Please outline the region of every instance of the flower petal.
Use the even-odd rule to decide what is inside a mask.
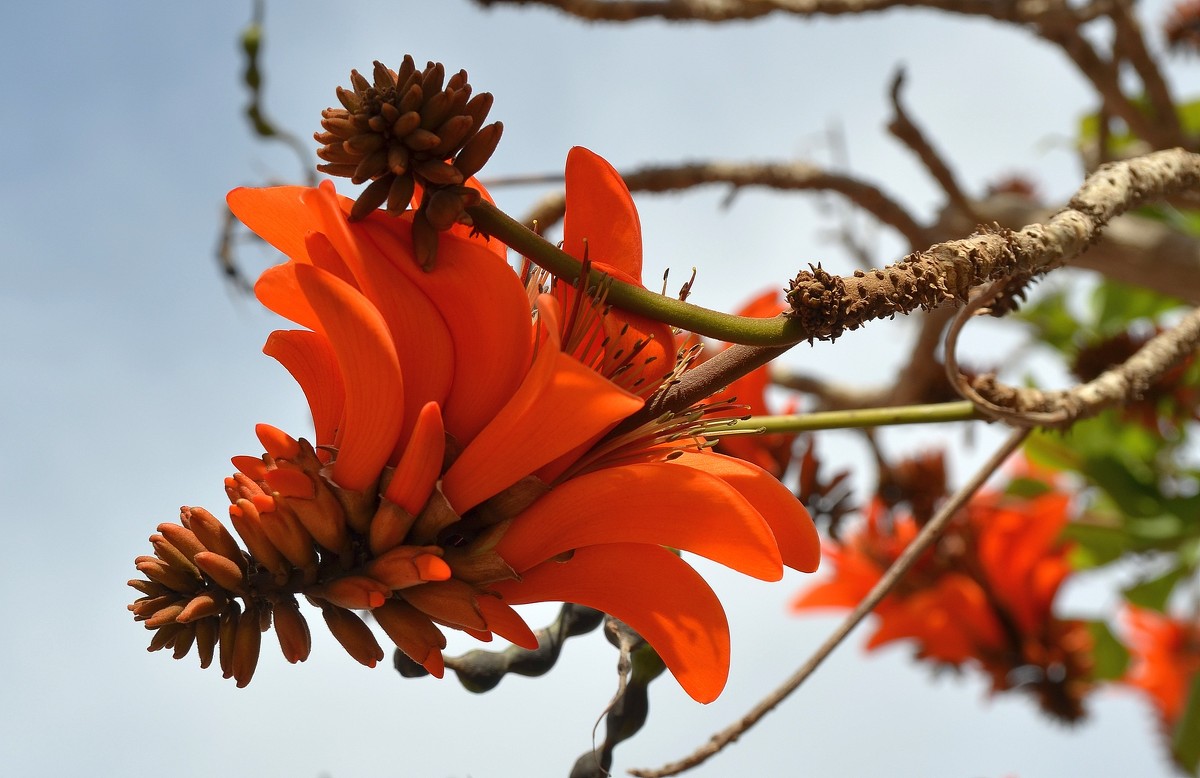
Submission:
[[[383,256],[361,225],[350,223],[344,209],[350,205],[337,195],[328,181],[317,190],[309,190],[304,197],[305,203],[315,211],[320,224],[321,233],[352,274],[354,283],[379,311],[387,324],[396,348],[405,382],[405,417],[407,426],[401,436],[401,445],[406,440],[421,408],[428,402],[444,402],[449,392],[453,375],[453,349],[449,332],[443,315],[417,286],[399,270],[396,263]],[[400,232],[412,229],[410,221],[393,219],[393,227]],[[411,254],[405,261],[416,263]],[[310,245],[310,255],[315,255]]]
[[[620,389],[603,377],[558,350],[557,325],[551,314],[545,329],[552,335],[542,346],[524,382],[495,418],[463,451],[443,477],[443,492],[454,508],[460,514],[606,430],[642,407],[642,400]]]
[[[230,191],[225,200],[232,213],[253,232],[290,258],[300,262],[310,262],[305,245],[305,236],[317,228],[311,212],[302,202],[302,196],[310,188],[297,186],[276,187],[256,188],[241,187]]]
[[[700,575],[670,551],[651,545],[613,544],[578,549],[568,562],[547,562],[525,572],[521,581],[503,581],[492,586],[511,604],[551,601],[571,602],[602,610],[627,623],[652,645],[687,693],[700,703],[711,702],[722,692],[728,676],[730,643],[728,626],[722,606]]]
[[[324,336],[315,332],[296,330],[282,330],[271,333],[262,351],[279,361],[298,383],[306,396],[314,421],[317,445],[333,445],[335,432],[344,412],[345,392],[335,353]]]
[[[340,486],[350,489],[363,489],[374,483],[395,447],[403,422],[403,383],[398,359],[386,324],[374,306],[359,292],[330,274],[312,266],[289,263],[298,285],[311,305],[337,358],[346,391],[344,414],[336,442],[339,452],[333,466],[333,479]]]
[[[697,470],[661,462],[602,469],[562,482],[513,520],[494,550],[519,574],[564,551],[613,542],[656,544],[690,551],[762,580],[779,580],[783,571],[776,542],[763,518],[744,498],[720,478]]]
[[[684,452],[671,463],[704,471],[722,479],[748,500],[761,515],[773,532],[785,566],[804,572],[813,572],[819,567],[821,552],[820,541],[815,525],[807,511],[795,496],[775,478],[758,466],[739,459],[705,451],[701,452]]]
[[[445,451],[445,435],[439,405],[430,401],[420,411],[411,436],[398,462],[385,492],[385,497],[399,506],[412,516],[418,515],[428,500],[441,469]]]
[[[452,342],[453,380],[442,408],[447,431],[465,445],[484,427],[518,387],[528,369],[532,352],[532,330],[528,297],[516,274],[494,251],[468,239],[445,233],[440,236],[437,265],[427,274],[413,260],[411,227],[401,227],[396,217],[374,213],[355,226],[362,228],[380,253],[430,300],[436,310],[446,312],[445,321]]]
[[[602,263],[625,274],[624,280],[640,284],[642,273],[642,241],[640,221],[629,190],[618,172],[600,156],[583,147],[574,147],[569,152],[565,171],[567,209],[563,217],[564,252],[582,260],[586,256],[593,262]]]
[[[538,648],[539,640],[519,614],[501,599],[484,594],[475,598],[479,608],[487,623],[487,630],[508,640],[519,647],[531,650]]]
[[[831,548],[827,552],[835,572],[833,578],[810,587],[793,599],[790,607],[796,611],[819,608],[853,608],[866,596],[881,577],[883,571],[864,556],[851,552],[844,552],[836,548]]]

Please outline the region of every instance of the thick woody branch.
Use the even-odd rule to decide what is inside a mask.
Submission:
[[[661,192],[678,191],[709,184],[726,184],[735,188],[760,187],[782,190],[830,191],[839,193],[886,225],[895,229],[915,248],[929,244],[928,235],[903,206],[873,185],[850,176],[834,174],[805,163],[771,163],[765,164],[709,162],[647,167],[621,174],[627,185],[634,192]],[[536,222],[542,230],[562,219],[566,201],[560,193],[541,200],[526,217],[525,224]]]
[[[1112,220],[1105,229],[1104,238],[1072,261],[1071,266],[1096,271],[1115,281],[1144,287],[1161,294],[1178,298],[1200,306],[1200,240],[1157,220],[1129,213]],[[979,223],[995,223],[1015,229],[1022,225],[1049,220],[1053,212],[1027,198],[1010,194],[998,194],[972,203],[980,219],[972,222],[953,210],[945,210],[930,230],[936,234],[945,235],[963,234]]]
[[[506,5],[529,5],[555,8],[575,17],[591,21],[625,22],[641,19],[657,18],[672,21],[692,21],[715,22],[755,19],[777,12],[801,16],[861,14],[882,11],[898,7],[925,7],[958,14],[984,16],[1009,22],[1036,22],[1068,18],[1078,23],[1107,14],[1108,0],[1088,4],[1078,9],[1071,9],[1064,3],[1024,0],[1013,2],[998,2],[991,0],[475,0],[482,7]]]
[[[999,229],[982,232],[966,239],[939,244],[884,269],[840,279],[818,268],[798,274],[788,295],[800,328],[808,339],[832,339],[871,320],[936,307],[946,302],[966,303],[970,288],[995,279],[1036,276],[1063,265],[1097,240],[1106,223],[1125,211],[1179,192],[1195,189],[1200,183],[1200,155],[1176,149],[1104,166],[1090,176],[1065,208],[1043,224],[1032,224],[1017,232]],[[745,373],[783,353],[786,347],[733,346],[682,377],[680,382],[655,398],[642,413],[647,420],[665,412],[685,409]]]
[[[971,314],[984,312],[991,296],[990,290],[984,292],[962,311],[947,334],[946,353],[946,370],[950,379],[967,399],[971,400],[982,413],[1015,426],[1064,428],[1083,418],[1091,417],[1112,406],[1140,399],[1160,377],[1195,353],[1200,344],[1200,308],[1195,309],[1174,328],[1156,336],[1122,364],[1106,371],[1091,381],[1068,390],[1050,391],[1010,386],[999,382],[993,373],[970,379],[959,373],[955,355],[958,333]]]

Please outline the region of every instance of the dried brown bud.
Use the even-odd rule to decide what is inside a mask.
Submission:
[[[382,206],[394,216],[408,209],[418,184],[426,193],[417,209],[423,214],[437,202],[437,215],[428,215],[421,227],[425,232],[445,230],[464,219],[463,208],[473,200],[465,197],[435,199],[433,195],[445,187],[458,187],[481,169],[496,148],[502,130],[499,122],[483,127],[494,98],[489,93],[473,94],[465,70],[446,78],[443,65],[431,62],[421,71],[408,55],[395,72],[375,61],[371,81],[356,71],[351,72],[352,91],[339,87],[336,94],[343,108],[325,109],[321,124],[324,131],[313,136],[322,145],[317,154],[325,163],[317,169],[330,175],[349,177],[356,184],[371,182],[357,199],[350,218],[358,221]],[[432,261],[437,242],[435,233],[417,238]]]

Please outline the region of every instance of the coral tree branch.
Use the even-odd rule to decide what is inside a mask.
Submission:
[[[1177,148],[1103,166],[1089,177],[1067,206],[1043,224],[1034,224],[1015,232],[994,228],[963,239],[939,244],[885,268],[840,279],[816,267],[797,276],[789,293],[795,315],[808,339],[831,339],[870,320],[937,306],[944,302],[966,303],[971,286],[1002,278],[1036,276],[1062,265],[1097,240],[1108,221],[1131,208],[1175,194],[1195,189],[1200,179],[1200,156]],[[777,357],[785,348],[734,346],[683,376],[679,383],[661,394],[642,412],[648,418],[687,407],[746,372]]]
[[[757,186],[780,190],[830,191],[839,193],[886,225],[900,233],[914,249],[929,243],[926,231],[901,204],[874,185],[851,176],[833,173],[803,162],[779,163],[749,163],[707,162],[644,167],[621,175],[631,192],[660,192],[677,191],[710,184],[728,184],[735,189]],[[560,193],[548,197],[539,202],[526,217],[526,223],[536,222],[541,230],[561,220],[565,211],[565,197]]]
[[[946,351],[946,369],[950,379],[967,399],[971,400],[983,414],[1022,427],[1067,427],[1080,419],[1096,415],[1108,407],[1140,398],[1166,372],[1182,362],[1200,347],[1200,308],[1195,309],[1174,328],[1155,336],[1125,362],[1104,372],[1091,381],[1068,390],[1049,391],[1011,386],[1000,383],[992,373],[969,379],[959,373],[954,355],[957,337],[962,325],[972,313],[983,313],[992,295],[990,289],[978,296],[956,321],[947,334]]]

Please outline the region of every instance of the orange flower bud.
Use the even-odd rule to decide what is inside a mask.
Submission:
[[[275,628],[284,657],[291,663],[303,662],[308,658],[311,650],[311,635],[306,621],[300,612],[296,602],[292,600],[279,603],[274,607]]]
[[[384,653],[368,626],[356,615],[351,611],[334,606],[329,606],[322,609],[326,623],[331,632],[343,647],[355,660],[368,667],[373,667],[384,658]]]

